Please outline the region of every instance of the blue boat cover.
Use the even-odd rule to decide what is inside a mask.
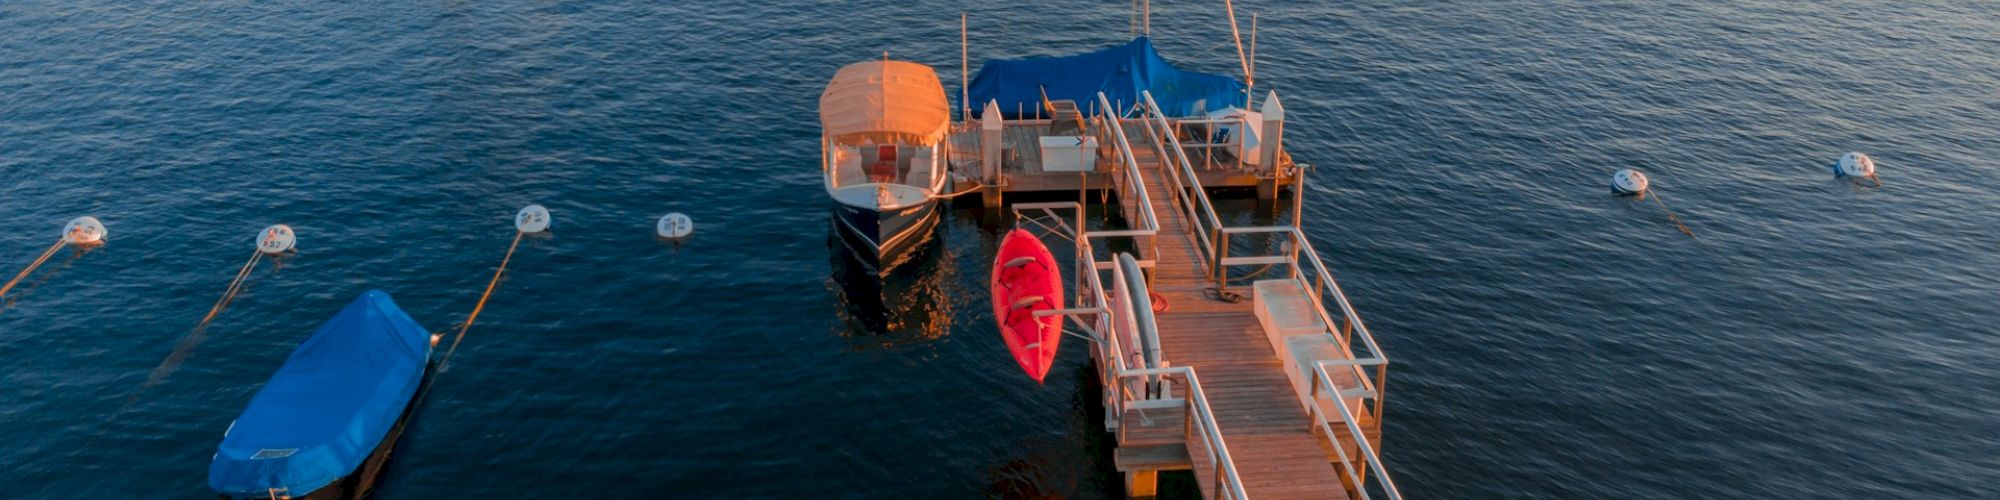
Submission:
[[[980,115],[988,101],[997,101],[1002,112],[1013,118],[1018,108],[1030,117],[1040,108],[1043,89],[1050,100],[1071,100],[1087,113],[1096,113],[1097,94],[1101,92],[1114,102],[1128,106],[1141,101],[1140,91],[1149,91],[1163,112],[1171,116],[1192,116],[1198,112],[1221,109],[1230,106],[1245,107],[1244,85],[1233,77],[1179,70],[1159,55],[1149,38],[1141,36],[1124,45],[1076,55],[988,61],[970,83],[965,102],[971,103],[974,115]]]
[[[374,289],[357,298],[305,340],[262,388],[226,433],[213,460],[208,479],[211,487],[224,496],[266,498],[274,488],[298,497],[326,486],[352,472],[369,457],[411,403],[426,370],[430,350],[427,331],[396,306],[387,293]]]

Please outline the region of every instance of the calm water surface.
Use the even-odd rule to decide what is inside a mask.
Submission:
[[[932,64],[957,84],[956,13],[970,11],[974,60],[1072,52],[1126,40],[1126,2],[815,2],[790,5],[629,2],[84,2],[0,2],[0,272],[11,274],[53,240],[63,219],[94,213],[111,229],[109,246],[59,255],[0,310],[0,498],[204,497],[206,466],[225,427],[296,343],[357,293],[380,287],[433,330],[461,321],[506,247],[512,210],[535,201],[555,211],[555,235],[524,242],[506,280],[409,432],[384,487],[384,498],[456,496],[917,497],[1119,495],[1092,415],[1084,348],[1068,349],[1043,388],[1020,377],[994,333],[981,288],[1001,221],[957,211],[919,261],[872,285],[827,240],[826,202],[816,170],[816,94],[839,65],[889,54]],[[1316,166],[1307,226],[1393,359],[1385,457],[1412,498],[1995,497],[2000,475],[2000,185],[2000,16],[1984,2],[1491,2],[1238,2],[1260,16],[1258,87],[1279,89],[1293,115],[1287,146]],[[1234,71],[1234,47],[1212,2],[1156,2],[1153,34],[1168,57],[1205,71]],[[253,231],[281,221],[299,230],[301,253],[259,269],[242,294],[162,384],[141,388],[248,258]],[[1605,194],[1610,172],[1641,167],[1700,238],[1678,234],[1655,207]],[[1831,180],[1827,164],[1847,149],[1873,153],[1883,170],[1881,189]],[[651,239],[651,220],[671,210],[693,215],[698,235],[676,246]]]

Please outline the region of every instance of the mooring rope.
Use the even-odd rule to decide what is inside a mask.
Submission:
[[[243,270],[236,270],[236,278],[230,279],[230,288],[222,289],[222,298],[216,298],[216,303],[208,309],[208,314],[204,314],[201,321],[194,324],[194,330],[201,330],[216,320],[216,316],[222,313],[222,308],[227,308],[236,298],[236,294],[241,294],[244,289],[244,282],[250,278],[250,272],[256,269],[256,262],[264,259],[264,252],[250,252],[250,260],[245,260]]]
[[[216,302],[186,337],[182,338],[162,363],[154,368],[141,388],[141,392],[148,388],[162,384],[205,338],[206,330],[219,315],[242,291],[247,280],[264,255],[263,251],[253,251],[252,257],[248,259]],[[131,398],[135,399],[140,395],[136,392]]]
[[[438,366],[440,373],[448,367],[448,363],[464,337],[483,310],[485,304],[495,290],[521,240],[526,233],[517,231],[500,265],[466,320],[459,326],[459,330],[447,351],[439,360]]]
[[[1688,228],[1672,210],[1667,207],[1663,200],[1663,198],[1656,193],[1649,193],[1667,215],[1670,221],[1674,223],[1680,231],[1692,238],[1695,237],[1694,233]]]
[[[67,244],[67,240],[61,238],[51,246],[11,280],[7,282],[4,286],[0,286],[0,297],[4,297],[8,291],[12,289],[41,266],[45,264],[54,254]]]

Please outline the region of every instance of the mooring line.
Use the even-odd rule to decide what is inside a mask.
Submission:
[[[12,279],[0,287],[0,298],[4,298],[7,292],[16,286],[34,271],[44,264],[57,252],[69,242],[65,239],[59,239]]]
[[[468,318],[459,326],[459,330],[447,351],[439,360],[438,371],[442,372],[448,368],[448,363],[464,337],[483,310],[484,306],[495,290],[520,242],[526,233],[517,231],[499,267],[495,272]]]
[[[239,295],[248,279],[265,254],[258,250],[246,262],[233,279],[222,295],[186,337],[177,342],[174,348],[161,364],[154,368],[141,388],[141,392],[148,388],[160,385],[188,358],[194,348],[205,340],[206,330],[235,297]],[[135,393],[131,398],[136,399],[139,394]]]
[[[1680,231],[1693,238],[1695,237],[1690,228],[1687,227],[1674,212],[1666,206],[1661,196],[1656,193],[1649,193],[1667,215],[1670,221],[1674,223]]]
[[[236,270],[236,278],[230,281],[230,288],[222,289],[222,298],[216,298],[216,303],[208,309],[208,314],[202,315],[202,322],[196,322],[193,330],[201,330],[216,319],[216,317],[236,299],[236,294],[241,294],[244,289],[244,282],[250,278],[250,272],[256,269],[256,262],[264,259],[264,252],[250,252],[250,260],[244,263],[242,270]]]

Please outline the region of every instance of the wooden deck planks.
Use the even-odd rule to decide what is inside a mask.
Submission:
[[[1161,232],[1155,245],[1158,253],[1142,256],[1156,260],[1152,289],[1166,299],[1168,310],[1156,316],[1164,357],[1173,366],[1193,366],[1247,493],[1252,498],[1347,498],[1335,467],[1309,426],[1310,417],[1300,405],[1288,378],[1255,318],[1248,298],[1234,304],[1210,298],[1202,289],[1213,286],[1191,237],[1185,215],[1175,208],[1156,154],[1142,147],[1143,153],[1136,153]],[[1205,496],[1214,491],[1215,469],[1199,436],[1184,436],[1197,480]]]

